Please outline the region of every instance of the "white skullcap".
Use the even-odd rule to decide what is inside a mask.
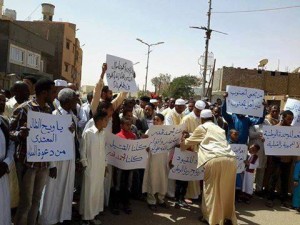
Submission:
[[[55,86],[66,87],[67,87],[67,81],[59,79],[55,80],[54,79]]]
[[[200,114],[200,118],[211,118],[213,116],[211,110],[207,109],[203,109],[205,110],[202,110]]]
[[[158,102],[157,99],[150,99],[150,103],[157,103]]]
[[[181,99],[177,99],[175,102],[175,105],[185,105],[185,100]]]
[[[206,106],[206,103],[204,101],[200,100],[198,100],[197,102],[196,100],[195,107],[200,110],[204,110]]]

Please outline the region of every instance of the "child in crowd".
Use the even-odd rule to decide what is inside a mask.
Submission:
[[[118,210],[118,203],[121,202],[123,206],[123,211],[127,214],[131,214],[132,212],[131,208],[130,207],[130,191],[129,193],[130,186],[129,177],[130,179],[130,174],[131,170],[124,170],[117,168],[116,169],[115,177],[116,183],[115,187],[117,194],[117,204],[114,205],[115,207],[114,211]],[[120,138],[133,140],[137,139],[136,135],[131,131],[132,123],[132,121],[127,119],[125,117],[121,118],[120,123],[121,130],[119,133],[115,134],[120,137]]]
[[[253,193],[254,173],[255,169],[258,167],[259,163],[258,155],[257,154],[260,149],[260,147],[258,144],[254,144],[250,146],[248,150],[248,156],[247,160],[244,161],[246,166],[246,169],[244,174],[243,183],[243,189],[242,187],[244,201],[248,204],[249,204]]]
[[[82,216],[83,221],[83,225],[94,224],[101,224],[101,221],[96,218],[99,213],[103,211],[104,203],[104,178],[106,169],[105,152],[105,134],[104,129],[107,126],[109,119],[106,112],[102,111],[98,111],[93,117],[94,125],[84,131],[82,138],[82,143],[80,150],[80,156],[82,165],[84,169],[83,179],[82,184],[80,206],[80,213]]]
[[[230,143],[228,144],[238,144],[239,132],[237,130],[233,129],[232,128],[229,132],[230,134],[230,138],[228,142]]]
[[[300,156],[298,156],[296,162],[295,161],[295,166],[293,175],[294,185],[293,197],[292,206],[294,208],[299,212],[300,212]]]
[[[236,194],[235,196],[237,201],[240,202],[242,201],[241,196],[242,198],[242,193],[241,193],[243,182],[243,174],[241,173],[237,173],[236,180]],[[229,132],[229,144],[238,144],[239,132],[237,130],[233,129],[232,128]]]
[[[147,201],[149,209],[154,211],[157,209],[157,205],[167,209],[169,207],[165,201],[165,194],[167,193],[168,183],[168,152],[165,152],[157,154],[153,154],[149,150],[149,156],[147,165],[145,170],[143,182],[143,193],[147,192]],[[164,125],[164,116],[161,114],[155,114],[153,121],[153,125]]]

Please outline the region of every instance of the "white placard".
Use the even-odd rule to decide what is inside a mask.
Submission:
[[[172,164],[174,165],[172,169],[170,169],[169,176],[170,179],[186,181],[201,180],[203,180],[204,176],[204,171],[203,167],[201,167],[197,168],[198,162],[198,156],[197,152],[186,151],[182,151],[178,148],[175,148],[174,156],[173,157]]]
[[[284,108],[284,110],[288,110],[292,111],[294,115],[294,119],[292,123],[293,126],[300,126],[300,101],[298,100],[288,98]]]
[[[245,165],[244,161],[245,161],[247,157],[248,149],[247,145],[241,144],[230,144],[232,151],[236,154],[237,168],[237,173],[242,173],[245,169]]]
[[[300,127],[282,126],[264,126],[263,129],[263,136],[265,140],[264,145],[266,155],[272,155],[293,156],[300,156]]]
[[[157,154],[166,152],[172,150],[170,149],[174,149],[175,145],[179,144],[182,136],[182,132],[183,132],[185,128],[184,124],[181,125],[159,125],[151,126],[148,131],[147,135],[148,135],[150,139],[151,137],[150,150],[152,154]]]
[[[106,57],[107,69],[106,74],[108,85],[111,90],[115,92],[137,92],[138,90],[135,80],[135,75],[132,62],[128,60],[107,54]]]
[[[149,147],[150,142],[150,138],[144,139],[130,140],[121,138],[111,133],[106,133],[106,159],[107,163],[114,166],[124,170],[129,170],[134,169],[145,168],[147,163],[148,155],[146,148]]]
[[[30,130],[27,139],[27,162],[45,162],[58,161],[69,160],[74,158],[74,137],[68,128],[72,125],[72,120],[71,115],[53,115],[45,113],[36,112],[29,110],[27,116],[27,126]]]
[[[228,93],[228,97],[226,98],[227,112],[232,113],[247,115],[258,117],[262,117],[263,115],[264,107],[262,103],[263,103],[264,95],[264,91],[262,90],[250,88],[240,87],[227,85],[226,90]]]

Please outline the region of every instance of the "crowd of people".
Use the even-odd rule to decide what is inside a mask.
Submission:
[[[167,198],[173,199],[175,208],[187,207],[191,200],[202,198],[200,220],[212,225],[237,224],[234,205],[238,202],[250,203],[254,190],[256,194],[266,198],[266,206],[273,207],[275,198],[279,198],[284,206],[289,206],[290,183],[294,183],[292,207],[300,211],[300,158],[289,156],[265,156],[264,147],[263,126],[291,126],[294,114],[288,110],[280,112],[279,106],[265,106],[263,117],[257,118],[245,115],[227,113],[225,95],[223,100],[219,99],[213,104],[207,100],[181,99],[143,96],[138,99],[129,98],[124,91],[115,95],[103,81],[107,67],[104,63],[100,77],[93,92],[88,94],[86,103],[82,103],[75,85],[62,80],[37,79],[29,76],[15,83],[9,92],[1,91],[0,96],[0,200],[0,225],[29,225],[72,224],[72,202],[79,202],[78,211],[82,219],[82,224],[101,224],[99,216],[106,206],[114,215],[133,213],[130,204],[132,198],[145,201],[150,211],[156,211],[158,207],[170,208]],[[152,154],[147,147],[148,159],[145,169],[124,170],[108,164],[105,159],[105,141],[107,133],[112,133],[121,138],[133,140],[147,137],[147,131],[151,126],[162,125],[179,125],[184,124],[186,128],[177,146],[183,151],[193,151],[198,153],[198,165],[204,167],[204,181],[185,181],[168,179],[168,173],[173,164],[174,149],[169,152],[158,154]],[[74,158],[70,160],[51,162],[28,162],[26,140],[29,134],[27,123],[28,110],[56,115],[71,115],[72,119],[69,129],[74,137],[74,143],[70,143],[74,152]],[[245,172],[236,174],[236,156],[229,144],[247,144],[249,151],[245,164]],[[294,175],[291,182],[290,173]]]

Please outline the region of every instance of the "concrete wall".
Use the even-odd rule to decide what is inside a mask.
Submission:
[[[252,70],[248,69],[244,69],[229,67],[223,67],[215,72],[213,87],[213,91],[225,91],[227,85],[241,86],[242,87],[256,88],[264,90],[266,94],[271,95],[281,95],[300,96],[300,87],[299,89],[300,75],[298,74],[294,74],[282,72],[272,71],[263,71],[254,69]]]

